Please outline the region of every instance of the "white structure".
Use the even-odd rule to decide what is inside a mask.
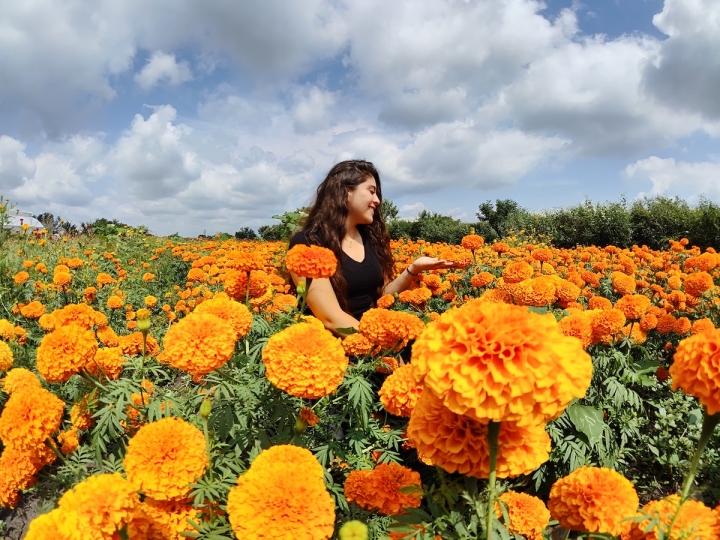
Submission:
[[[10,230],[14,232],[21,232],[23,224],[29,226],[29,231],[40,230],[44,229],[43,224],[32,216],[31,212],[25,212],[13,209],[9,213],[9,222]]]

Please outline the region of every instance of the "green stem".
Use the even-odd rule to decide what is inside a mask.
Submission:
[[[77,374],[82,378],[88,382],[101,390],[105,391],[107,389],[98,381],[87,371],[88,370],[83,369]]]
[[[203,430],[206,443],[206,452],[208,457],[210,478],[213,483],[214,481],[214,473],[212,464],[211,445],[208,428],[208,420],[201,415],[201,421],[203,426]]]
[[[67,464],[67,461],[65,457],[62,453],[57,447],[50,437],[48,437],[45,441],[46,444],[55,454],[62,462],[63,464]]]
[[[501,422],[489,422],[487,436],[490,462],[489,467],[488,498],[488,503],[486,515],[486,540],[490,540],[493,523],[495,495],[496,479],[496,469],[498,450],[498,442]]]
[[[682,492],[681,503],[688,499],[691,486],[694,480],[697,470],[700,458],[712,435],[715,428],[720,421],[720,413],[712,415],[706,413],[704,417],[702,429],[700,437],[691,465],[690,469],[686,478]]]

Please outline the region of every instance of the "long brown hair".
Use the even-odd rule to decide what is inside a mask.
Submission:
[[[317,189],[316,196],[304,224],[303,230],[309,243],[322,246],[332,250],[338,260],[342,260],[342,242],[347,232],[346,221],[348,214],[348,189],[354,190],[371,176],[376,181],[376,196],[382,203],[382,193],[379,173],[372,163],[364,160],[350,160],[338,163],[329,172]],[[370,241],[376,253],[381,266],[384,280],[392,280],[394,272],[394,263],[390,245],[390,238],[378,204],[374,211],[372,224],[357,226]],[[329,279],[342,309],[348,312],[347,283],[339,265],[336,274]]]

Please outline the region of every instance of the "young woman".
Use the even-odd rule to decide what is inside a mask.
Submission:
[[[389,245],[390,239],[379,209],[382,199],[380,177],[372,163],[362,160],[338,162],[330,171],[318,188],[316,197],[302,231],[292,237],[289,248],[297,244],[318,245],[332,250],[339,262],[336,274],[329,279],[307,280],[307,304],[313,313],[329,329],[357,327],[362,314],[373,306],[382,294],[401,292],[409,287],[413,277],[425,271],[453,267],[453,262],[427,257],[421,257],[412,262],[401,274],[394,278],[394,261]],[[298,276],[292,275],[293,282],[298,283]]]

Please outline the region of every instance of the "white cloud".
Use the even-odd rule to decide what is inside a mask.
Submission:
[[[0,188],[4,191],[16,188],[22,185],[27,178],[34,175],[36,168],[35,162],[25,154],[26,145],[19,141],[3,134],[0,138]]]
[[[320,88],[314,85],[296,88],[294,95],[295,103],[293,109],[293,115],[295,131],[302,134],[307,133],[314,133],[319,130],[327,128],[331,126],[333,122],[333,113],[332,109],[337,100],[337,94]]]
[[[412,220],[416,219],[421,212],[427,209],[423,203],[417,202],[418,203],[402,205],[399,209],[398,218],[406,220]]]
[[[716,201],[720,201],[720,162],[678,162],[671,158],[664,159],[656,156],[639,160],[625,168],[625,173],[631,180],[649,181],[653,184],[649,195],[676,195],[695,202],[702,195]],[[644,192],[638,195],[643,196]]]
[[[171,85],[178,85],[192,79],[192,72],[187,62],[182,62],[178,63],[174,55],[165,53],[161,51],[155,51],[149,59],[141,71],[135,75],[135,82],[144,90],[149,90],[161,82],[166,82]]]

